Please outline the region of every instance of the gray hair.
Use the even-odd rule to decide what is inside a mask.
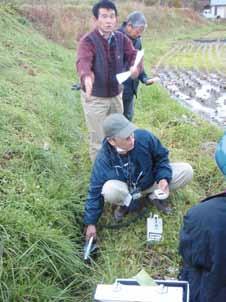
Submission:
[[[142,13],[138,11],[133,11],[135,12],[130,13],[127,18],[126,20],[127,24],[131,24],[134,27],[147,27],[147,21],[143,13]]]

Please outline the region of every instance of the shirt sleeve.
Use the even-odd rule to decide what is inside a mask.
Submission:
[[[92,70],[93,62],[95,54],[95,48],[92,44],[90,40],[86,37],[85,37],[81,39],[79,44],[78,47],[76,65],[77,71],[79,75],[80,79],[80,81],[83,85],[83,80],[85,76],[91,76],[92,74]]]
[[[139,75],[138,79],[144,84],[145,84],[148,79],[148,77],[144,69],[143,70]]]
[[[107,172],[109,168],[107,164],[102,159],[98,158],[97,158],[94,164],[93,170],[92,171],[88,194],[85,205],[84,216],[84,224],[88,225],[92,224],[96,225],[103,211],[104,205],[104,200],[102,194],[101,195],[103,185],[107,180],[107,176],[106,170]]]
[[[131,40],[125,35],[124,36],[124,54],[125,60],[130,67],[134,64],[137,52],[137,51],[134,47]],[[142,59],[140,64],[138,66],[139,72],[140,74],[143,70],[143,59]]]
[[[144,85],[148,79],[148,77],[144,69],[144,65],[140,73],[138,78],[140,82],[141,81]],[[141,37],[138,37],[136,40],[135,45],[134,45],[136,49],[141,50],[142,50],[142,46]]]

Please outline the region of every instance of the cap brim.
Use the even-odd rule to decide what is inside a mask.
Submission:
[[[117,137],[119,137],[123,139],[124,139],[130,136],[137,128],[135,125],[130,122],[127,126],[128,127],[126,127],[120,131],[117,135]]]

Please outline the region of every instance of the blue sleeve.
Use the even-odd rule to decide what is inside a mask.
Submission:
[[[143,72],[142,70],[138,77],[139,81],[141,81],[144,85],[148,79],[148,77],[144,69],[143,68]],[[141,38],[139,37],[133,42],[135,49],[140,50],[142,49],[142,45]]]
[[[144,69],[139,75],[138,80],[139,78],[139,82],[140,80],[144,85],[148,79],[148,77]]]
[[[89,186],[88,195],[85,203],[84,218],[84,224],[88,225],[92,224],[96,225],[103,211],[104,203],[103,197],[101,193],[103,185],[107,180],[107,172],[109,168],[109,166],[99,157],[95,161],[91,175],[90,185]]]
[[[152,156],[153,166],[153,170],[156,183],[157,181],[158,183],[161,179],[165,179],[169,182],[168,183],[171,181],[172,177],[172,170],[170,166],[169,161],[168,155],[169,153],[168,149],[164,147],[158,138],[153,135],[152,134],[149,144],[150,152]]]

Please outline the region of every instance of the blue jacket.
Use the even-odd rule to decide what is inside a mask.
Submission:
[[[139,75],[139,77],[135,79],[130,78],[123,83],[124,88],[123,89],[123,94],[127,96],[128,97],[130,97],[134,95],[137,95],[137,91],[139,83],[140,80],[142,83],[146,83],[146,82],[148,79],[148,77],[145,71],[143,70]],[[127,35],[126,34],[125,30],[126,22],[124,22],[120,28],[117,30],[125,34],[132,42],[135,49],[139,50],[143,49],[142,48],[141,38],[139,37],[135,39],[133,39]],[[125,66],[125,70],[127,70],[132,66],[127,66],[129,65]]]
[[[181,274],[181,278],[188,281],[190,285],[190,302],[226,302],[226,192],[218,195],[207,198],[204,201],[190,209],[184,218],[184,223],[180,235],[180,242],[179,251],[182,256],[184,264]]]
[[[131,182],[140,190],[145,190],[154,184],[162,179],[166,179],[169,183],[173,175],[169,164],[168,151],[154,135],[148,131],[140,129],[134,131],[135,141],[134,148],[125,155],[123,156],[118,154],[114,148],[105,139],[102,146],[102,147],[97,155],[92,171],[90,185],[87,199],[85,204],[84,223],[87,224],[96,224],[103,211],[104,202],[103,197],[101,194],[102,188],[105,182],[113,179],[120,180],[127,183]]]

